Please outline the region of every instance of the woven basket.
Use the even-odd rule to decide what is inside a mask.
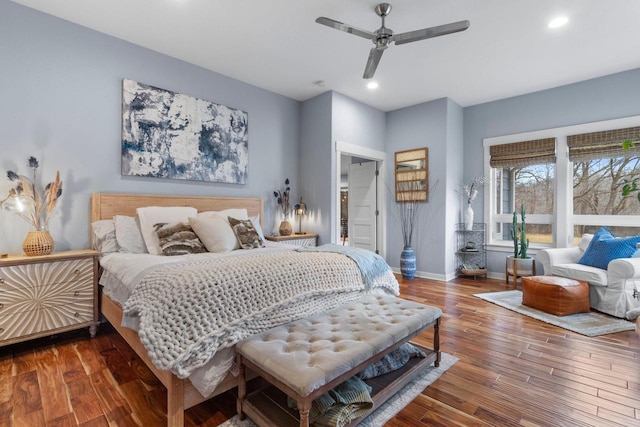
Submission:
[[[472,276],[482,275],[486,275],[487,273],[487,269],[479,269],[469,270],[461,268],[460,271],[463,275]]]
[[[55,245],[53,238],[47,230],[40,230],[38,231],[29,231],[23,243],[22,247],[25,255],[32,256],[47,255],[53,252]]]

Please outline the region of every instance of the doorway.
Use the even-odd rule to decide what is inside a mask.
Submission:
[[[386,153],[344,143],[336,142],[336,163],[337,177],[334,192],[336,203],[335,217],[337,226],[333,232],[334,238],[337,243],[367,249],[382,254],[384,253],[384,199],[384,183],[383,164]]]

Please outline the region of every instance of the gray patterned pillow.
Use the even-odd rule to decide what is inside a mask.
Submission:
[[[232,217],[228,217],[228,220],[235,234],[242,249],[251,249],[264,247],[264,243],[253,224],[251,220],[240,220]]]
[[[116,215],[114,218],[116,241],[120,248],[120,252],[133,253],[139,254],[148,253],[141,231],[137,217],[124,216],[120,215]]]
[[[163,255],[172,256],[206,252],[205,247],[188,223],[178,223],[172,224],[158,223],[153,225],[158,237],[160,247]]]

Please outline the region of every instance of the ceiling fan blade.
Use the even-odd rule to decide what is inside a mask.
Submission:
[[[369,79],[373,77],[382,56],[384,49],[379,49],[375,47],[370,50],[370,53],[368,59],[363,76],[364,79]]]
[[[466,30],[470,24],[469,20],[465,20],[447,24],[404,33],[396,34],[391,37],[392,41],[394,41],[396,45],[406,44],[412,42],[436,37]]]
[[[375,40],[376,35],[374,33],[356,28],[335,20],[329,18],[323,17],[318,17],[315,22],[333,28],[365,38],[371,40]]]

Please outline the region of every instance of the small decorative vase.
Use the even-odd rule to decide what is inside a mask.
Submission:
[[[474,214],[473,210],[470,205],[471,204],[468,204],[465,211],[464,216],[464,220],[465,230],[470,231],[473,229]]]
[[[401,253],[400,262],[400,268],[402,275],[403,279],[412,279],[415,277],[416,269],[416,257],[413,248],[410,246],[405,246]]]
[[[37,230],[28,232],[22,246],[24,253],[28,256],[32,256],[47,255],[53,252],[55,245],[53,238],[47,230]]]
[[[291,235],[293,231],[292,226],[290,222],[286,220],[283,220],[280,224],[279,230],[279,234],[283,236],[287,236]]]

